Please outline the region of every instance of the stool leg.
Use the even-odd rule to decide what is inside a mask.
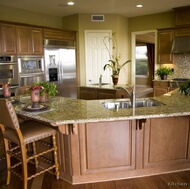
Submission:
[[[37,154],[36,147],[36,143],[34,142],[32,143],[33,149],[33,154],[36,155]],[[33,158],[35,159],[35,167],[38,168],[38,164],[39,164],[37,157]]]
[[[28,175],[27,162],[26,147],[26,145],[24,144],[22,145],[21,146],[21,153],[22,163],[22,167],[23,181],[23,189],[27,189],[27,181]]]
[[[10,156],[8,153],[9,149],[9,143],[7,139],[4,139],[5,150],[6,152],[6,156],[7,170],[7,185],[10,184],[10,180],[11,174],[10,169],[11,165]]]
[[[56,138],[54,134],[52,137],[52,139],[54,150],[54,154],[55,168],[55,174],[57,179],[59,179],[59,167],[57,155],[57,149]]]
[[[5,150],[6,159],[7,169],[7,186],[10,182],[10,178],[11,176],[10,169],[11,166],[10,155],[8,154],[9,150],[9,141],[3,137],[4,146]],[[0,126],[0,130],[2,133],[3,136],[5,132],[5,129],[3,125],[1,123]]]

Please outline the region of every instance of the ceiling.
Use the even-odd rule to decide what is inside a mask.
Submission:
[[[38,12],[54,16],[62,17],[71,15],[76,14],[84,13],[97,14],[119,14],[128,17],[133,17],[158,13],[166,12],[171,11],[175,8],[190,5],[189,0],[72,0],[76,4],[72,6],[66,6],[67,0],[0,0],[0,5],[8,6],[27,10],[32,11]],[[136,4],[142,4],[145,6],[142,8],[135,8]]]

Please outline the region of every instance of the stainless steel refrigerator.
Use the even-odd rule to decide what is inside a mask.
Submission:
[[[59,96],[74,98],[77,98],[77,88],[76,69],[76,56],[75,43],[73,42],[65,42],[61,44],[61,42],[60,41],[58,46],[54,41],[46,40],[45,42],[44,57],[45,61],[46,81],[53,82],[57,85],[58,93]]]

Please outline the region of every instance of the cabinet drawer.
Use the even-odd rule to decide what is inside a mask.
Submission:
[[[161,87],[166,88],[170,86],[169,83],[170,82],[154,82],[154,87]]]

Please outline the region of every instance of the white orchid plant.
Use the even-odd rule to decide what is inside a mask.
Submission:
[[[131,60],[128,60],[122,64],[119,63],[119,62],[121,58],[121,54],[118,55],[117,50],[117,43],[114,37],[112,38],[108,36],[104,37],[103,41],[106,48],[109,54],[110,59],[109,60],[108,62],[110,63],[104,65],[103,69],[104,69],[105,72],[106,68],[111,68],[112,70],[112,74],[115,75],[119,75],[120,71],[127,63],[131,62]],[[113,50],[114,48],[116,52],[115,55],[111,55],[111,54],[106,43],[106,41],[107,39],[110,43],[110,40],[113,44]]]

